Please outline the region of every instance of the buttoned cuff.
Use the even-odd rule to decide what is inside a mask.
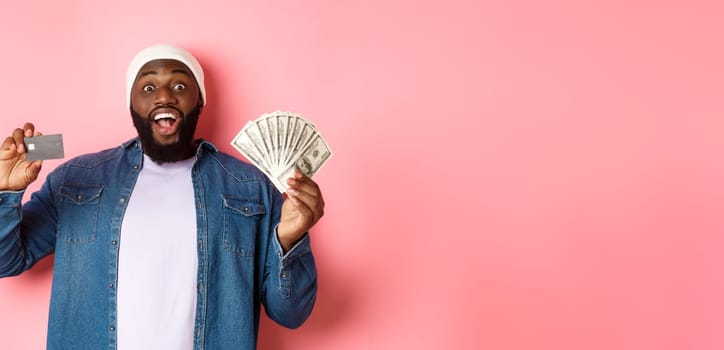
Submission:
[[[305,233],[295,244],[291,249],[284,254],[283,249],[279,240],[277,233],[276,226],[275,228],[275,238],[273,241],[274,248],[283,263],[288,260],[303,256],[311,251],[310,239],[308,233]]]

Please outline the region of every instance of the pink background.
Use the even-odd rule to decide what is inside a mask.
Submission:
[[[724,8],[719,1],[524,0],[470,1],[108,1],[3,1],[0,11],[0,99],[4,107],[1,126],[6,134],[29,119],[41,132],[64,134],[67,157],[118,145],[134,135],[124,96],[125,67],[137,49],[160,41],[182,45],[195,53],[207,69],[209,95],[199,134],[231,153],[230,140],[247,120],[278,109],[298,112],[313,120],[336,153],[315,179],[322,185],[327,203],[326,216],[312,232],[320,276],[319,302],[310,320],[298,330],[286,330],[263,319],[260,349],[724,349],[724,167],[723,156]],[[52,258],[20,277],[0,280],[0,346],[3,350],[44,348]],[[61,162],[46,161],[41,178]]]

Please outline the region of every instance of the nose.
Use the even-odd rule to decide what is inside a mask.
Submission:
[[[177,103],[177,100],[175,95],[171,89],[165,87],[161,87],[156,90],[156,94],[154,96],[154,104],[159,105],[173,105]]]

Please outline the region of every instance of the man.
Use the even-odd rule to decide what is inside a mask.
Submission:
[[[290,188],[283,197],[257,168],[218,151],[209,141],[193,140],[196,123],[206,101],[203,71],[196,59],[184,49],[160,44],[140,51],[130,63],[127,78],[127,100],[138,135],[121,146],[72,159],[51,172],[40,190],[21,206],[22,193],[38,176],[42,161],[27,162],[22,138],[39,134],[31,122],[16,130],[0,146],[0,277],[18,275],[49,254],[55,254],[47,343],[49,349],[255,349],[261,304],[270,318],[291,329],[300,326],[310,314],[316,297],[316,270],[307,232],[323,215],[324,202],[317,183],[299,173],[287,180]]]

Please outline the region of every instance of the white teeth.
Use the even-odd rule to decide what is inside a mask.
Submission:
[[[166,119],[166,118],[174,120],[176,120],[176,116],[171,113],[160,113],[156,115],[155,114],[154,120],[157,121],[161,119]]]

